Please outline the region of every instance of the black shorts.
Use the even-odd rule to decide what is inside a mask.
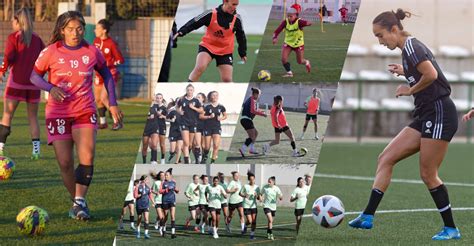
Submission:
[[[162,204],[161,203],[159,204],[155,204],[155,209],[160,208],[162,209]]]
[[[199,207],[201,211],[207,211],[205,212],[209,211],[209,206],[208,205],[200,204],[199,203]]]
[[[316,115],[306,114],[306,120],[309,120],[307,121],[312,120],[317,120],[317,113]]]
[[[442,140],[450,142],[457,130],[458,126],[458,118],[456,108],[452,100],[448,97],[444,97],[433,102],[431,104],[425,105],[419,108],[415,109],[414,114],[414,121],[408,126],[420,132],[422,138],[428,138]]]
[[[229,206],[227,202],[223,203],[221,203],[221,208],[224,208]]]
[[[168,138],[170,142],[174,142],[182,140],[182,137],[181,132],[170,132],[170,134]]]
[[[248,209],[244,208],[244,214],[247,215],[257,214],[258,213],[257,208],[250,208]]]
[[[245,130],[255,129],[255,127],[253,121],[247,118],[244,118],[240,120],[241,125],[242,125]]]
[[[265,215],[266,214],[271,213],[272,217],[275,217],[276,215],[276,210],[272,210],[268,208],[264,208],[263,210]]]
[[[181,124],[180,127],[181,131],[190,131],[188,132],[193,133],[197,132],[197,127],[195,125],[191,125]]]
[[[213,128],[209,129],[205,129],[203,132],[203,135],[206,136],[211,136],[217,134],[217,135],[221,135],[222,130],[220,129],[222,128]]]
[[[140,208],[137,207],[136,210],[137,215],[140,215],[146,212],[149,212],[149,208],[142,208],[144,209]]]
[[[216,60],[216,66],[225,65],[233,65],[233,54],[220,55],[216,55],[209,51],[207,48],[200,45],[199,44],[198,53],[205,52],[209,54],[212,58]]]
[[[188,206],[188,211],[193,211],[197,209],[198,207],[199,209],[199,205],[195,205],[191,206]]]
[[[282,133],[290,129],[289,126],[286,126],[282,128],[274,128],[275,133]]]
[[[125,208],[126,207],[131,204],[134,204],[134,200],[130,200],[128,201],[124,201],[123,207]]]
[[[240,203],[234,204],[229,204],[229,209],[231,210],[235,210],[235,209],[243,207],[243,205],[241,201]]]
[[[208,208],[209,210],[207,211],[211,212],[215,211],[217,215],[218,213],[220,216],[221,211],[221,208],[208,207],[210,208]]]
[[[154,134],[165,135],[166,135],[166,126],[154,126],[146,125],[143,134],[143,136],[147,136],[149,137]]]
[[[162,209],[167,210],[168,210],[173,207],[175,207],[175,203],[162,203],[161,205]]]
[[[302,216],[304,213],[304,209],[295,209],[294,211],[294,215],[297,216]]]

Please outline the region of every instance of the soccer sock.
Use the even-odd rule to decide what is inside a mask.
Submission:
[[[291,67],[289,62],[286,63],[282,65],[284,66],[284,67],[287,72],[291,72]]]
[[[6,142],[7,138],[10,134],[11,133],[11,129],[10,126],[5,126],[0,124],[0,150],[3,150],[4,145]]]
[[[195,153],[196,163],[200,163],[202,157],[201,152],[201,148],[195,148],[194,153]]]
[[[244,146],[248,146],[252,143],[252,139],[250,138],[248,138],[246,139],[244,144],[246,145]]]
[[[456,227],[454,223],[453,217],[447,189],[445,185],[441,183],[441,185],[435,188],[429,190],[432,197],[440,213],[444,223],[446,227],[450,227],[454,228]]]
[[[138,227],[136,229],[138,234],[140,234],[140,226],[136,226]]]
[[[99,119],[99,123],[102,124],[106,124],[107,120],[106,122],[106,115],[105,117],[106,112],[106,108],[104,107],[100,107],[102,108],[98,108]]]
[[[76,196],[75,196],[73,204],[73,206],[80,206],[85,207],[86,205],[85,199],[84,197]]]
[[[171,232],[173,234],[175,234],[175,221],[173,221],[175,220],[171,221],[171,229],[172,227]]]
[[[363,213],[369,215],[374,215],[377,208],[382,198],[383,198],[384,192],[383,192],[378,189],[374,188],[371,193],[368,204],[366,208]]]
[[[184,160],[184,164],[190,164],[189,161],[189,157],[186,157],[185,155]]]
[[[142,155],[142,159],[143,163],[146,163],[147,155]]]
[[[195,222],[196,222],[196,226],[199,226],[201,221],[200,217],[199,219],[198,217]]]
[[[156,163],[157,159],[157,150],[153,150],[152,148],[151,153],[151,162],[155,161]]]
[[[162,152],[161,155],[161,159],[164,159],[165,157],[165,153]]]
[[[134,216],[130,216],[130,221],[133,225],[134,221]]]
[[[189,78],[187,82],[195,82],[193,81],[190,79]]]
[[[144,228],[145,230],[144,229],[145,234],[148,234],[148,223],[144,223]]]
[[[169,155],[168,162],[170,162],[173,158],[175,156],[175,152],[171,152],[170,150]]]
[[[297,149],[296,148],[296,146],[295,141],[291,141],[291,145],[293,150]]]
[[[269,228],[267,229],[267,233],[272,234],[272,230],[273,229]]]
[[[208,224],[209,226],[212,225],[212,218],[208,218]]]
[[[32,151],[33,154],[39,154],[40,152],[40,139],[38,138],[34,139],[32,139],[33,150]]]
[[[241,230],[243,231],[245,228],[245,223],[241,223]]]

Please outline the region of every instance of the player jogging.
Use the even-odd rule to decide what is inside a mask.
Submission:
[[[240,175],[237,171],[233,171],[232,173],[231,171],[232,177],[232,179],[227,186],[226,192],[229,194],[229,214],[227,218],[227,225],[230,225],[233,215],[235,210],[237,210],[237,212],[240,218],[241,230],[242,234],[244,233],[245,225],[245,218],[243,206],[243,197],[239,194],[242,188],[242,185],[239,179]],[[230,234],[230,226],[229,227],[228,231]]]
[[[141,176],[139,184],[135,187],[134,192],[134,198],[136,199],[137,215],[136,238],[139,239],[140,237],[140,225],[143,218],[144,220],[144,238],[149,240],[150,236],[148,232],[149,224],[149,204],[151,200],[154,204],[152,197],[151,188],[147,185],[148,181],[148,177],[145,175]]]
[[[165,227],[168,215],[170,213],[171,225],[171,237],[172,239],[176,238],[175,224],[176,200],[176,195],[179,191],[176,182],[172,178],[172,168],[169,168],[165,173],[165,180],[161,184],[160,190],[160,194],[162,194],[162,207],[164,212],[164,216],[162,221],[161,228],[162,229],[160,233],[165,238],[166,231],[166,227]]]
[[[347,21],[348,21],[347,17],[348,9],[344,6],[346,5],[342,5],[342,6],[338,11],[340,12],[341,16],[342,25],[347,25]]]
[[[160,163],[165,165],[165,155],[166,151],[165,147],[166,135],[166,123],[167,111],[166,102],[163,98],[163,96],[160,92],[155,95],[155,99],[149,110],[145,126],[142,139],[142,155],[143,163],[146,163],[148,146],[151,150],[151,164],[157,164],[158,153],[157,148],[159,142],[161,155]]]
[[[349,222],[350,227],[368,229],[373,227],[374,214],[380,202],[390,183],[393,169],[398,162],[414,154],[419,152],[419,165],[421,178],[427,187],[436,205],[444,223],[442,230],[431,238],[435,240],[461,239],[461,235],[454,222],[447,189],[438,175],[438,170],[447,151],[449,143],[457,130],[458,124],[456,107],[450,98],[451,88],[446,78],[437,63],[431,51],[420,41],[404,31],[401,20],[411,16],[409,12],[399,9],[395,12],[389,10],[380,14],[373,20],[373,32],[381,44],[392,50],[398,48],[402,50],[402,64],[389,64],[389,71],[398,75],[404,75],[410,85],[399,85],[395,93],[397,97],[414,95],[415,108],[413,114],[414,120],[393,139],[379,156],[376,174],[368,204],[364,211],[355,219]]]
[[[205,94],[201,92],[197,93],[196,97],[199,101],[202,107],[202,109],[199,114],[195,115],[197,117],[196,120],[197,124],[196,125],[196,131],[194,135],[194,140],[192,144],[193,153],[195,157],[196,162],[194,163],[199,164],[203,163],[203,149],[205,145],[204,131],[205,127],[205,120],[201,119],[200,117],[204,110],[205,105],[207,105],[207,98]]]
[[[180,163],[182,148],[183,148],[183,142],[181,133],[180,129],[181,121],[181,115],[177,112],[176,107],[176,103],[178,99],[171,101],[168,105],[168,114],[166,120],[170,122],[169,133],[168,137],[170,144],[170,154],[168,160],[169,163],[175,156],[175,164]]]
[[[223,3],[216,8],[207,11],[192,19],[179,29],[173,38],[181,37],[203,26],[207,27],[206,32],[199,45],[195,66],[188,78],[188,82],[194,82],[198,81],[212,60],[215,59],[220,76],[222,82],[233,82],[233,61],[234,39],[234,32],[239,46],[238,51],[239,55],[244,63],[247,61],[246,53],[247,47],[245,34],[243,29],[241,17],[235,12],[240,0],[223,0]]]
[[[227,197],[227,193],[226,193],[224,188],[220,185],[219,176],[214,176],[212,186],[207,187],[205,192],[208,203],[210,213],[211,213],[212,218],[213,232],[213,236],[215,239],[219,238],[218,233],[217,234],[219,224],[221,209],[221,205],[222,197],[226,198]]]
[[[201,175],[200,180],[201,178],[201,184],[196,188],[199,192],[200,196],[199,201],[199,206],[201,213],[201,222],[199,226],[200,229],[202,234],[206,233],[205,232],[205,228],[207,222],[210,229],[210,225],[208,221],[209,219],[209,209],[208,202],[206,197],[206,193],[205,193],[208,186],[210,186],[209,181],[209,179],[207,175]]]
[[[260,187],[255,184],[255,176],[250,170],[247,174],[248,178],[248,184],[244,185],[241,190],[240,194],[244,199],[243,201],[244,213],[247,219],[245,228],[242,234],[245,234],[249,225],[251,225],[250,239],[255,239],[255,231],[257,223],[256,221],[257,217],[257,200],[259,200],[260,194]]]
[[[162,196],[159,192],[161,185],[161,184],[165,178],[165,173],[161,171],[160,171],[155,175],[151,174],[152,178],[156,181],[154,181],[152,187],[152,191],[151,191],[154,196],[154,206],[156,211],[157,217],[156,215],[155,229],[161,231],[160,225],[160,221],[164,219],[164,215],[162,207]]]
[[[318,127],[317,120],[318,112],[320,108],[320,97],[317,95],[320,93],[318,89],[317,88],[313,88],[312,93],[312,95],[308,96],[308,97],[304,103],[304,106],[307,108],[305,122],[303,128],[303,130],[301,134],[300,139],[304,139],[304,135],[308,125],[309,121],[312,120],[314,124],[315,139],[319,141],[318,131]]]
[[[229,208],[228,198],[228,194],[224,197],[225,196],[221,196],[221,209],[224,215],[224,221],[226,229],[227,232],[230,233],[230,224],[228,224]],[[228,184],[225,180],[224,173],[218,171],[217,176],[219,179],[219,184],[224,190],[227,194],[227,188]]]
[[[74,202],[69,214],[73,219],[88,220],[91,216],[85,199],[93,174],[93,163],[95,150],[97,121],[95,103],[92,88],[93,71],[98,71],[104,79],[104,84],[109,96],[110,112],[117,121],[121,121],[122,115],[115,99],[115,84],[112,76],[106,65],[105,59],[97,48],[87,43],[83,38],[85,30],[85,22],[81,13],[74,11],[69,11],[60,15],[57,19],[49,45],[40,53],[30,78],[32,83],[43,90],[48,91],[49,95],[45,111],[46,124],[48,133],[48,144],[53,145],[64,183]],[[79,162],[74,172],[74,149],[77,154]],[[49,73],[49,81],[42,79],[45,73]]]
[[[128,207],[129,213],[130,223],[130,227],[132,230],[136,230],[134,223],[135,205],[134,191],[139,182],[139,180],[135,180],[135,181],[130,180],[130,183],[129,188],[126,195],[121,214],[119,220],[119,229],[122,230],[124,229],[123,224],[123,219],[127,209]]]
[[[299,233],[299,229],[304,212],[307,200],[307,195],[309,194],[309,190],[305,184],[305,182],[303,178],[302,177],[298,177],[297,182],[297,186],[293,192],[292,193],[290,198],[290,202],[295,202],[295,207],[294,214],[296,218],[296,228],[297,234]]]
[[[206,163],[211,146],[212,141],[212,149],[211,164],[215,163],[217,159],[221,141],[221,135],[222,131],[221,126],[221,122],[227,119],[227,114],[226,109],[223,105],[219,103],[219,93],[216,91],[212,91],[208,93],[208,104],[204,108],[204,112],[200,115],[200,119],[205,120],[204,125],[204,134],[205,140],[203,160],[202,163]]]
[[[9,34],[5,46],[5,50],[2,64],[0,68],[0,82],[2,82],[2,77],[9,68],[9,74],[4,96],[4,107],[2,119],[0,126],[0,155],[4,155],[3,151],[7,138],[11,132],[11,123],[19,102],[26,102],[28,119],[30,127],[30,134],[33,144],[31,159],[36,160],[40,158],[40,132],[38,118],[38,103],[40,102],[41,92],[37,87],[30,82],[30,76],[35,62],[38,56],[45,46],[42,40],[37,34],[33,32],[33,25],[31,16],[27,8],[21,8],[15,12],[12,21],[13,33]]]
[[[109,35],[111,25],[109,21],[105,19],[101,19],[97,24],[94,31],[96,36],[93,43],[101,52],[106,60],[106,64],[110,71],[116,86],[120,78],[120,73],[116,67],[116,66],[124,63],[124,59],[117,44]],[[107,109],[110,107],[107,94],[104,88],[104,79],[100,74],[96,74],[94,90],[95,98],[98,109],[99,117],[99,129],[104,129],[108,127],[107,123],[106,114]],[[112,130],[120,130],[123,126],[122,122],[118,121],[114,118],[114,124]]]
[[[283,133],[290,139],[290,143],[293,151],[292,156],[296,157],[300,156],[299,152],[296,149],[296,145],[292,131],[290,127],[288,126],[285,114],[283,108],[283,97],[279,95],[274,97],[274,102],[272,106],[271,111],[272,126],[274,127],[275,135],[275,139],[268,143],[263,146],[263,153],[266,154],[270,152],[271,146],[279,144],[280,138],[281,133]]]
[[[274,217],[276,216],[277,202],[278,200],[282,201],[283,197],[282,193],[279,187],[275,185],[276,179],[274,175],[268,179],[268,183],[262,187],[261,191],[261,195],[264,207],[263,211],[266,216],[268,221],[267,226],[267,239],[274,240],[273,230],[273,225]]]
[[[297,63],[305,66],[308,73],[311,71],[311,66],[310,61],[304,58],[304,33],[303,28],[313,24],[310,22],[299,18],[297,10],[293,8],[289,8],[287,11],[287,17],[281,23],[274,32],[272,40],[274,46],[278,41],[278,35],[285,29],[285,36],[284,43],[282,47],[281,60],[283,66],[286,72],[282,77],[293,77],[293,72],[292,72],[290,63],[288,61],[288,57],[293,50],[296,53]]]
[[[190,225],[191,221],[195,220],[196,224],[194,228],[195,232],[199,232],[200,216],[199,211],[200,213],[199,206],[199,200],[200,196],[198,187],[199,185],[199,176],[195,174],[194,176],[193,174],[193,182],[189,184],[188,185],[184,193],[184,194],[188,200],[188,209],[190,213],[190,216],[186,218],[185,227],[187,229]]]
[[[257,103],[259,98],[261,94],[261,90],[257,88],[251,88],[251,96],[244,101],[241,115],[240,122],[242,126],[246,131],[248,135],[248,137],[242,146],[239,150],[240,153],[244,159],[248,147],[250,154],[259,154],[255,149],[254,144],[258,135],[258,132],[254,125],[253,120],[256,115],[267,117],[267,114],[263,111],[259,109]]]

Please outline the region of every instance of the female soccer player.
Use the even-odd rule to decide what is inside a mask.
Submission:
[[[169,168],[165,173],[165,180],[161,184],[160,190],[160,194],[162,194],[162,207],[164,212],[164,216],[162,221],[161,228],[162,236],[164,237],[166,232],[165,225],[167,220],[168,214],[170,214],[171,220],[171,237],[172,239],[176,238],[175,225],[176,199],[176,195],[179,191],[176,182],[172,178],[172,168]]]
[[[219,98],[219,93],[216,91],[211,91],[208,94],[209,105],[208,103],[204,108],[204,112],[200,115],[200,119],[205,120],[205,128],[204,133],[205,139],[204,152],[204,156],[203,160],[207,160],[208,155],[211,147],[211,141],[212,143],[212,148],[213,148],[211,160],[211,164],[215,163],[217,159],[220,146],[222,129],[221,128],[221,121],[227,120],[227,114],[226,109],[223,105],[218,102]],[[206,161],[203,162],[206,163]]]
[[[347,25],[347,17],[348,9],[344,6],[346,5],[342,5],[342,6],[338,11],[340,12],[341,16],[342,25]]]
[[[267,117],[267,115],[265,111],[259,109],[257,105],[258,100],[261,94],[261,90],[257,88],[251,88],[252,95],[243,103],[243,108],[242,110],[240,122],[242,126],[246,131],[248,135],[248,137],[242,146],[239,151],[244,159],[248,146],[249,148],[249,154],[258,154],[254,147],[254,144],[258,135],[258,132],[253,123],[253,120],[256,115]]]
[[[41,89],[49,92],[48,102],[45,111],[46,125],[48,129],[48,144],[53,145],[59,165],[64,184],[73,199],[73,206],[69,213],[70,217],[82,220],[88,220],[90,216],[85,197],[93,176],[93,163],[95,150],[97,122],[96,109],[92,88],[93,70],[99,72],[104,79],[104,84],[109,95],[110,113],[120,123],[122,116],[115,97],[115,83],[103,56],[97,48],[89,44],[83,39],[85,28],[85,22],[81,13],[74,11],[69,11],[60,15],[57,19],[50,42],[50,45],[41,52],[35,64],[34,70],[31,75],[31,82]],[[74,149],[77,154],[80,163],[74,171]],[[50,81],[43,80],[43,75],[48,72]]]
[[[356,228],[371,229],[373,225],[373,219],[375,211],[390,183],[393,169],[398,162],[414,154],[419,152],[420,172],[421,178],[427,187],[440,213],[444,223],[443,229],[431,238],[435,240],[459,239],[461,236],[454,223],[447,189],[438,175],[438,170],[448,149],[448,145],[457,130],[458,122],[455,105],[449,97],[451,90],[449,84],[430,50],[420,41],[404,31],[401,20],[412,15],[408,12],[398,8],[397,12],[387,11],[380,14],[373,20],[373,32],[381,44],[392,50],[398,48],[402,50],[402,59],[403,65],[395,64],[389,64],[389,71],[395,74],[405,76],[410,86],[400,85],[395,92],[396,97],[414,95],[415,109],[413,113],[414,121],[407,126],[393,139],[379,156],[376,174],[368,204],[365,210],[355,219],[349,222],[350,226]]]
[[[317,88],[313,88],[312,93],[312,95],[308,96],[304,104],[304,105],[307,109],[305,121],[300,139],[304,139],[304,135],[308,125],[309,121],[312,120],[314,124],[315,139],[319,141],[318,130],[317,119],[318,113],[320,106],[320,98],[319,96],[320,92]]]
[[[136,234],[136,238],[139,239],[140,237],[140,225],[143,218],[144,220],[144,235],[145,239],[151,238],[148,232],[149,222],[149,204],[151,200],[154,206],[155,205],[152,196],[151,190],[147,183],[148,183],[148,178],[146,175],[142,175],[139,184],[135,187],[134,192],[134,198],[136,199],[137,213],[138,218],[137,219]]]
[[[168,138],[170,143],[170,154],[168,160],[169,163],[175,156],[175,164],[180,163],[182,148],[183,148],[183,142],[180,128],[181,122],[181,114],[177,113],[176,106],[178,99],[171,101],[168,105],[168,112],[167,119],[170,123],[169,134]]]
[[[40,90],[30,82],[30,77],[34,64],[42,49],[45,47],[43,42],[37,34],[33,32],[33,25],[31,16],[27,8],[22,8],[15,12],[12,21],[13,32],[8,36],[5,47],[3,62],[0,68],[0,82],[2,82],[2,78],[5,72],[9,69],[9,74],[4,96],[4,109],[2,119],[0,126],[0,155],[3,155],[3,151],[7,138],[11,132],[11,124],[15,111],[20,101],[26,102],[28,119],[30,127],[30,135],[32,139],[32,146],[33,144],[31,159],[36,160],[40,158],[40,132],[38,120],[38,104],[40,100]]]
[[[230,233],[230,225],[227,223],[229,214],[228,196],[221,196],[221,209],[224,215],[224,220],[227,232]],[[225,180],[224,173],[220,172],[218,172],[217,176],[219,179],[219,184],[224,190],[227,194],[227,188],[228,184]]]
[[[242,234],[244,233],[245,225],[245,218],[243,206],[243,197],[240,196],[240,192],[242,188],[242,185],[240,181],[240,176],[239,172],[235,171],[233,171],[232,173],[231,171],[232,177],[232,179],[227,186],[226,192],[229,194],[229,214],[227,218],[227,225],[230,225],[233,215],[234,211],[237,210],[238,214],[239,214],[241,226],[241,230]],[[230,226],[229,228],[229,234],[230,232]]]
[[[261,200],[263,201],[264,209],[263,209],[268,221],[267,226],[267,238],[273,240],[274,240],[274,236],[272,230],[274,217],[276,216],[277,202],[279,199],[280,201],[283,199],[283,195],[279,187],[275,185],[276,179],[274,175],[268,179],[268,184],[264,185],[261,190]]]
[[[123,219],[127,209],[128,207],[130,219],[130,227],[133,231],[134,230],[136,229],[134,224],[135,204],[134,193],[135,187],[139,184],[139,180],[134,180],[136,181],[130,181],[130,185],[128,190],[127,193],[119,220],[119,226],[120,230],[124,230],[123,223]]]
[[[218,176],[213,177],[213,182],[212,186],[208,186],[205,191],[210,213],[211,213],[212,218],[213,232],[213,236],[215,239],[219,238],[217,231],[218,231],[220,216],[222,201],[222,196],[224,199],[227,197],[227,193],[226,193],[224,188],[220,185],[220,181]]]
[[[116,66],[124,63],[124,59],[121,53],[117,43],[109,36],[111,25],[109,21],[105,19],[101,19],[97,24],[95,29],[95,33],[96,37],[93,42],[96,47],[100,50],[106,61],[107,66],[111,73],[116,86],[120,78],[120,73],[117,69]],[[99,118],[99,129],[104,129],[108,127],[107,122],[106,116],[106,112],[109,107],[108,95],[104,89],[104,80],[100,74],[96,74],[95,84],[94,90],[95,100],[98,108]],[[123,124],[119,122],[114,119],[114,124],[112,130],[118,130],[122,128]]]
[[[298,177],[297,182],[297,186],[291,195],[290,200],[290,202],[295,202],[295,209],[294,214],[296,218],[296,230],[298,234],[299,230],[299,229],[306,204],[307,200],[307,196],[309,193],[309,189],[306,188],[305,182],[303,178],[302,177]]]
[[[203,149],[205,145],[204,130],[206,126],[205,125],[205,120],[201,119],[200,117],[203,112],[204,114],[204,108],[206,104],[207,106],[207,98],[205,94],[201,92],[199,92],[196,96],[196,97],[199,101],[202,107],[202,111],[197,115],[196,116],[196,123],[197,121],[196,127],[196,131],[194,135],[194,140],[190,141],[192,142],[193,155],[194,154],[196,160],[195,164],[200,164],[204,163]]]
[[[189,184],[188,185],[185,191],[184,195],[187,197],[188,201],[188,209],[190,213],[190,215],[186,220],[185,226],[187,229],[190,225],[190,221],[195,220],[196,224],[194,228],[195,232],[199,232],[199,228],[198,227],[200,223],[199,214],[200,210],[199,209],[199,198],[200,198],[198,186],[199,186],[199,176],[195,174],[194,176],[193,174],[193,182]]]
[[[201,156],[200,149],[200,143],[197,143],[194,141],[197,128],[197,119],[199,118],[199,114],[203,112],[202,106],[198,99],[194,97],[194,87],[192,84],[188,84],[186,88],[186,93],[178,102],[177,106],[177,110],[181,115],[181,133],[183,141],[183,146],[184,164],[190,164],[190,160],[189,153],[191,145],[194,143],[196,147],[199,147],[199,149],[195,149],[195,152],[198,157]],[[197,158],[197,161],[200,161],[200,158]]]
[[[474,118],[474,106],[469,112],[464,115],[462,119],[463,119],[464,122],[466,122],[471,119]]]
[[[148,146],[150,147],[151,151],[151,164],[157,164],[157,154],[158,156],[157,148],[158,142],[160,146],[161,156],[160,164],[165,164],[165,155],[166,151],[165,147],[166,135],[166,123],[167,111],[166,102],[163,98],[163,96],[160,92],[155,95],[155,99],[149,110],[145,127],[143,134],[142,141],[142,155],[143,163],[146,163]]]
[[[188,78],[189,83],[199,81],[200,77],[205,71],[212,60],[216,59],[216,65],[219,71],[222,82],[233,82],[233,66],[234,32],[239,46],[238,51],[241,60],[245,63],[247,60],[246,53],[247,47],[246,38],[242,24],[241,16],[235,12],[240,0],[223,0],[223,4],[213,9],[207,11],[192,19],[179,29],[173,38],[181,37],[203,26],[207,27],[206,32],[199,45],[198,53],[195,66]]]
[[[298,18],[298,14],[297,10],[293,8],[289,8],[287,11],[287,18],[281,22],[281,23],[278,27],[274,32],[272,41],[274,46],[278,41],[278,35],[285,29],[285,39],[282,48],[281,61],[286,72],[282,77],[293,77],[293,73],[291,69],[290,63],[288,61],[288,57],[293,50],[296,53],[297,63],[305,66],[308,73],[310,73],[311,69],[311,65],[309,60],[304,59],[304,33],[303,28],[312,25],[311,22]]]
[[[272,125],[275,131],[275,139],[268,143],[263,146],[263,153],[266,154],[270,151],[271,146],[279,144],[280,138],[281,133],[285,133],[291,142],[291,146],[293,151],[292,156],[295,157],[301,156],[296,149],[296,145],[292,131],[290,127],[288,126],[283,108],[283,97],[279,95],[274,97],[274,102],[271,109],[271,113]]]
[[[200,196],[199,201],[199,207],[202,218],[199,228],[201,229],[201,233],[203,234],[205,233],[205,229],[206,223],[208,223],[209,215],[209,209],[208,202],[206,197],[206,193],[205,193],[208,186],[210,186],[208,176],[206,175],[201,175],[200,180],[201,178],[201,184],[196,188],[199,192]],[[209,229],[211,225],[208,224]]]
[[[155,180],[152,186],[152,190],[150,191],[154,194],[154,198],[155,208],[157,214],[156,219],[155,226],[154,226],[156,230],[159,230],[160,222],[164,217],[164,215],[162,207],[162,194],[160,194],[160,190],[161,184],[165,178],[165,173],[161,171],[160,171],[155,175],[151,174],[152,178]]]
[[[257,200],[259,200],[260,194],[260,187],[255,184],[255,176],[250,170],[247,174],[249,183],[243,186],[240,192],[240,197],[241,195],[244,199],[243,201],[244,213],[247,219],[246,225],[242,234],[245,234],[247,230],[247,225],[251,225],[250,239],[254,239],[255,232],[257,221],[256,223],[257,215]]]

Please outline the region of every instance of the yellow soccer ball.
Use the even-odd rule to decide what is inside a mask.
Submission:
[[[9,158],[5,156],[0,156],[0,180],[7,180],[11,178],[12,177],[15,170],[15,163]]]
[[[35,206],[29,206],[22,209],[19,213],[16,218],[18,230],[19,230],[20,234],[30,236],[37,236],[43,234],[45,230],[47,224],[49,220],[49,216],[47,212],[43,209],[39,207]]]
[[[261,82],[262,81],[266,82],[271,80],[271,73],[267,70],[261,70],[258,74],[258,78]]]

